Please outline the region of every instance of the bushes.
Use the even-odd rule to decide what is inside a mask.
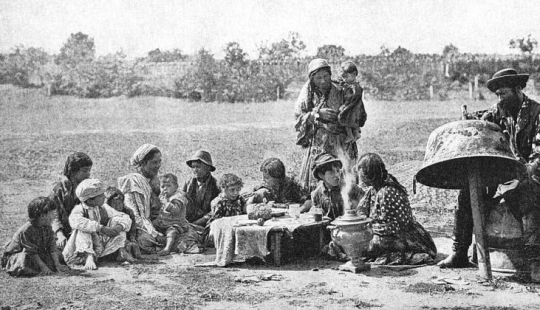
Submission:
[[[265,66],[262,62],[245,60],[244,58],[238,59],[238,50],[234,53],[237,57],[235,61],[231,61],[231,58],[226,58],[226,61],[216,61],[208,51],[201,49],[198,53],[193,65],[186,74],[175,81],[175,93],[177,97],[185,98],[196,100],[199,98],[204,101],[218,101],[233,102],[260,101],[278,100],[278,88],[282,98],[284,90],[292,80],[293,76],[287,71],[274,66]]]
[[[100,57],[94,61],[79,63],[73,66],[64,66],[59,74],[53,75],[52,90],[53,94],[73,95],[78,97],[91,98],[109,97],[125,95],[130,97],[142,94],[141,87],[142,78],[136,74],[133,65],[124,60],[125,55],[118,53]]]

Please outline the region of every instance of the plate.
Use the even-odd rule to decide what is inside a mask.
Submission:
[[[275,217],[280,217],[285,215],[287,211],[288,210],[284,209],[272,208],[272,216]]]
[[[236,226],[242,226],[257,225],[258,223],[258,221],[257,220],[241,219],[240,220],[239,219],[235,225]]]

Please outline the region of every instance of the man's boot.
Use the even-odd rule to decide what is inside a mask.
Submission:
[[[455,210],[454,219],[454,223],[452,253],[445,259],[437,264],[440,268],[461,268],[468,267],[471,265],[468,258],[468,249],[472,242],[473,224],[472,212],[470,202],[469,194],[468,190],[461,190],[458,199],[458,205]]]

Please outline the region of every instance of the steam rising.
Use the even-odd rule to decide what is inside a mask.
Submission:
[[[348,198],[350,197],[349,193],[351,193],[352,189],[356,182],[356,176],[353,171],[353,167],[354,163],[352,163],[350,158],[348,154],[341,148],[339,148],[337,154],[337,158],[341,161],[343,165],[342,174],[342,179],[341,181],[344,185],[341,190],[341,193],[344,204],[344,210],[348,210],[353,209],[357,206],[352,206],[353,202]]]

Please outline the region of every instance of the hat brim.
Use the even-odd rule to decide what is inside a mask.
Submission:
[[[339,168],[343,167],[343,163],[338,159],[334,159],[320,164],[314,167],[312,171],[313,176],[318,180],[322,180],[318,175],[321,167],[322,167],[328,164],[335,163],[335,162],[339,163],[341,167]]]
[[[513,75],[502,76],[488,80],[487,83],[487,87],[490,91],[495,93],[497,90],[503,87],[511,87],[520,86],[523,88],[525,88],[527,81],[528,83],[529,75],[527,74],[519,74]]]
[[[207,162],[206,161],[199,158],[195,158],[197,159],[191,159],[186,161],[186,163],[191,169],[192,167],[192,163],[198,161],[203,163],[210,167],[210,171],[212,172],[216,170],[216,168],[212,165]]]

